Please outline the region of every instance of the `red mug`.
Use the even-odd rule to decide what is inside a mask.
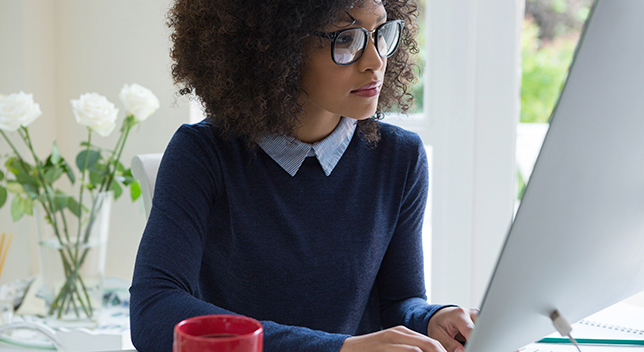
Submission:
[[[263,346],[263,328],[260,322],[254,319],[247,317],[235,315],[204,315],[186,319],[178,323],[174,329],[174,333],[173,352],[262,352]]]

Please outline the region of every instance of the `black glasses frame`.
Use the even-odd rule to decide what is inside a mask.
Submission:
[[[391,20],[382,24],[375,29],[370,31],[364,28],[349,28],[337,31],[325,33],[326,32],[314,32],[315,35],[331,40],[331,55],[334,63],[341,66],[348,66],[358,61],[362,56],[368,44],[370,37],[373,42],[380,57],[385,58],[391,57],[398,49],[402,37],[402,33],[404,26],[404,20]],[[335,52],[336,39],[343,33],[352,30],[361,30],[364,34],[366,38],[363,48],[360,51],[359,55],[350,62],[346,63],[338,63],[335,58],[334,52]],[[379,31],[382,27],[392,23],[399,25],[400,34],[394,48],[389,55],[386,56],[381,53],[375,38],[378,38]],[[375,36],[371,37],[371,33],[375,33]]]

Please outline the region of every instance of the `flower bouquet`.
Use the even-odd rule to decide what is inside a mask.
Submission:
[[[28,127],[41,113],[39,105],[34,102],[32,95],[22,92],[0,97],[0,133],[12,151],[7,155],[0,155],[5,161],[6,172],[0,171],[0,209],[7,201],[8,193],[14,194],[10,208],[13,221],[21,219],[25,215],[35,215],[38,235],[40,267],[44,282],[39,295],[45,299],[49,320],[82,323],[60,325],[88,325],[81,322],[95,322],[102,302],[102,284],[104,273],[105,254],[111,198],[117,199],[121,196],[124,187],[129,187],[131,199],[136,200],[140,195],[139,184],[120,161],[121,156],[129,134],[132,128],[146,119],[159,108],[159,101],[151,91],[137,84],[124,85],[118,96],[125,107],[126,116],[121,125],[119,137],[113,149],[104,149],[93,143],[93,131],[104,137],[109,135],[115,128],[119,110],[103,96],[96,93],[82,94],[78,100],[70,100],[77,123],[87,127],[87,140],[80,143],[81,149],[74,160],[79,177],[69,163],[61,154],[55,142],[50,155],[43,159],[35,153]],[[22,155],[6,134],[15,131],[26,147],[28,155]],[[56,186],[66,177],[72,187],[77,187],[77,193],[69,195]]]

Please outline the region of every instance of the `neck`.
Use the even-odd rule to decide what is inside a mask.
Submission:
[[[322,140],[332,133],[338,125],[341,119],[341,116],[336,114],[327,113],[314,116],[304,113],[300,119],[301,125],[296,132],[298,139],[303,142],[311,144]]]

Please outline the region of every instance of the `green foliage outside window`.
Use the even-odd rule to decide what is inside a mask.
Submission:
[[[526,0],[526,15],[524,20],[521,41],[521,56],[522,62],[520,123],[547,123],[564,84],[570,67],[583,25],[589,13],[593,0]],[[521,199],[524,191],[526,180],[517,169],[517,198]]]
[[[521,106],[520,121],[526,123],[543,123],[548,122],[551,112],[557,100],[566,78],[578,39],[578,33],[573,33],[557,37],[543,45],[539,37],[539,26],[530,18],[526,18],[523,27],[523,33],[521,41],[522,59],[521,100]]]

